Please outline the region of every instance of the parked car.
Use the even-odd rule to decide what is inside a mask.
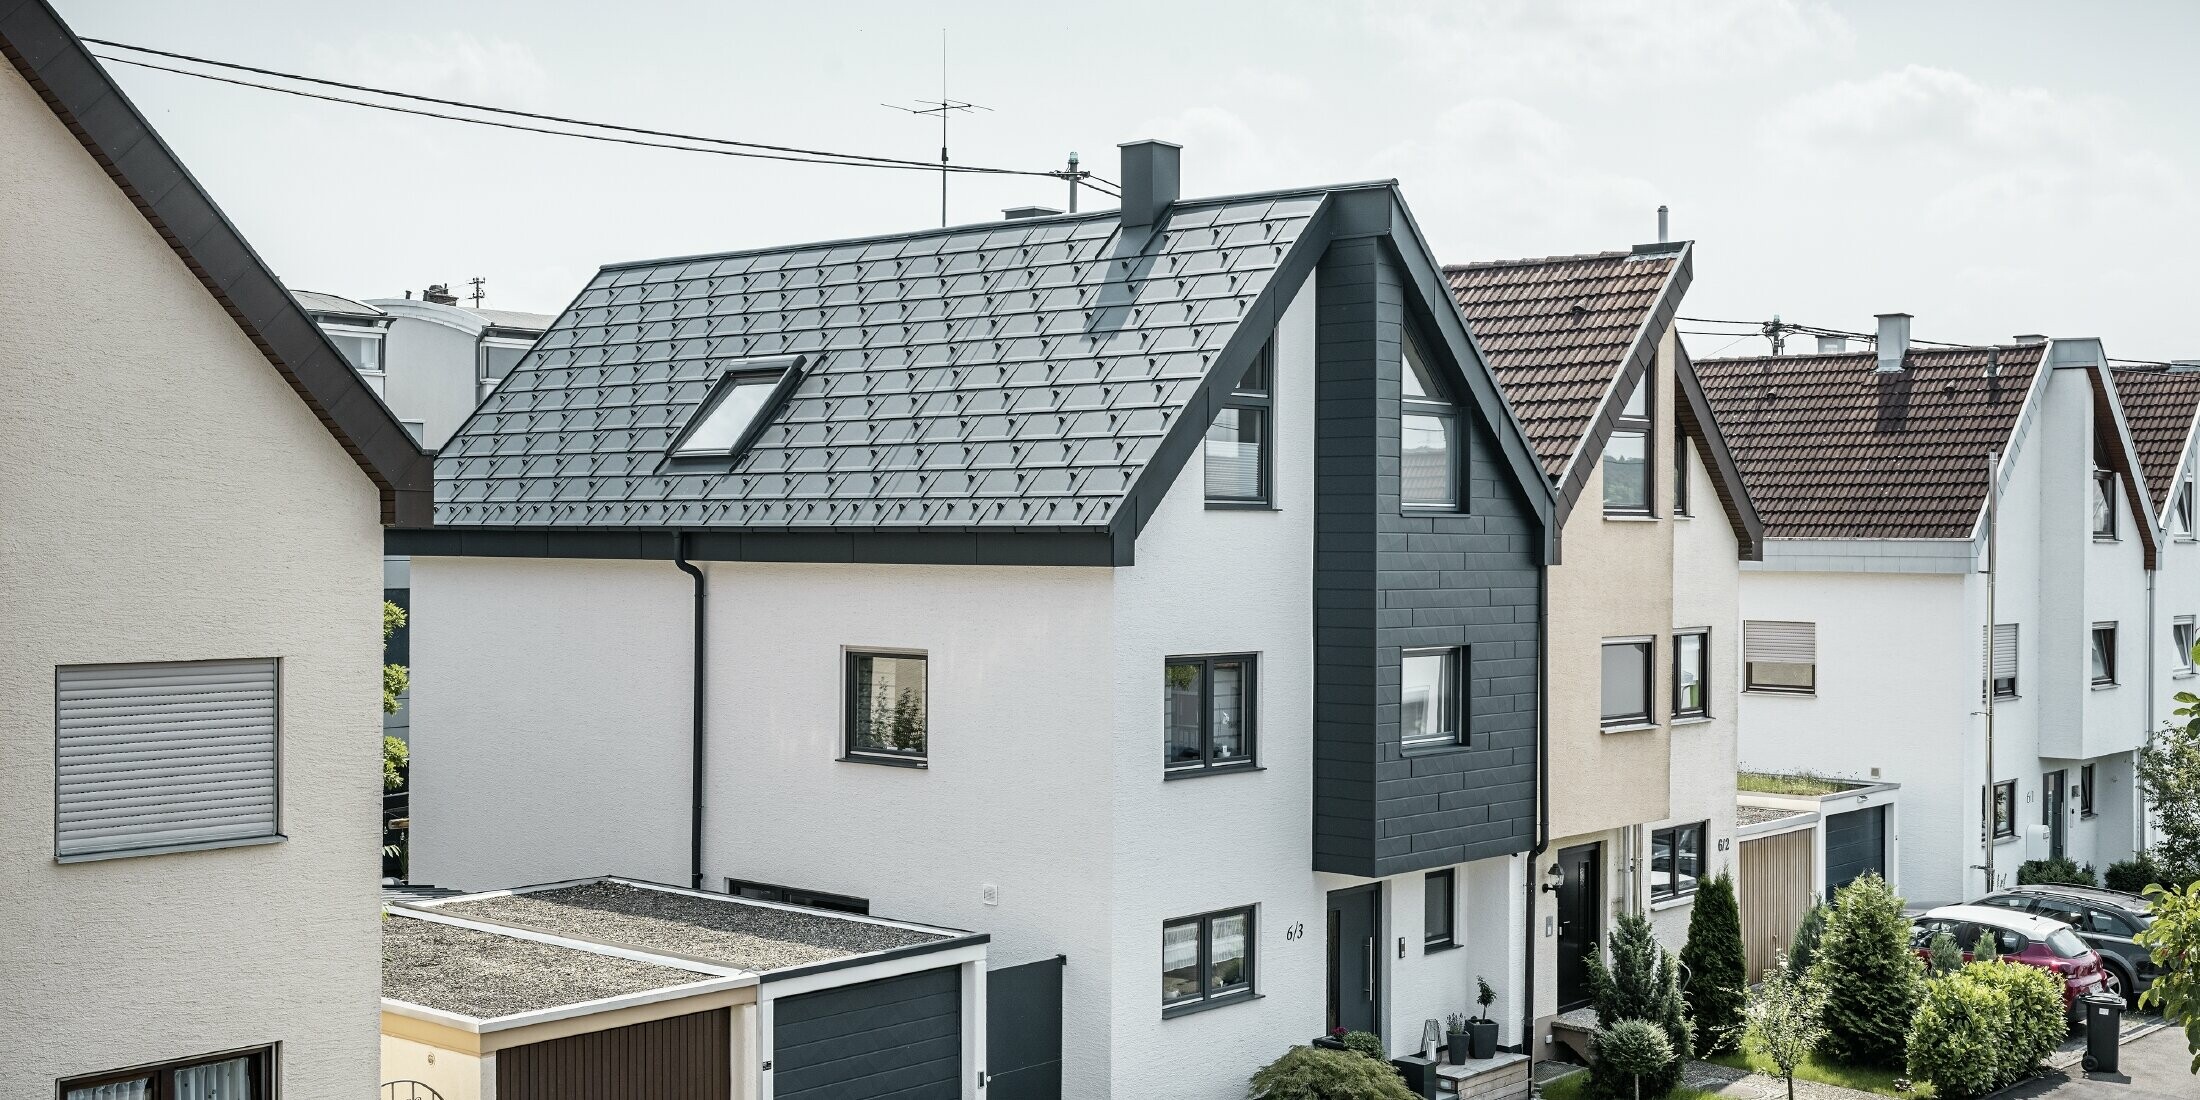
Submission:
[[[2151,984],[2157,972],[2149,951],[2133,942],[2133,935],[2151,925],[2150,906],[2139,895],[2092,887],[2054,884],[2022,886],[1995,893],[1972,904],[2027,912],[2065,923],[2101,955],[2127,999],[2134,998]]]
[[[2101,956],[2068,926],[2058,921],[2002,907],[1953,904],[1931,910],[1913,922],[1912,945],[1921,957],[1928,957],[1932,937],[1945,930],[1963,950],[1966,962],[1972,960],[1971,949],[1985,932],[1993,934],[1996,950],[2005,960],[2040,967],[2063,979],[2066,1011],[2074,1023],[2079,1019],[2078,999],[2101,989],[2120,993],[2115,973],[2107,968]]]

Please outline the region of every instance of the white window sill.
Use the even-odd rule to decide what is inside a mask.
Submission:
[[[1600,732],[1606,734],[1616,734],[1648,731],[1660,729],[1660,724],[1653,722],[1636,722],[1632,723],[1600,727]]]
[[[2104,683],[2095,683],[2091,685],[2091,690],[2096,691],[2110,690],[2120,686],[2119,682],[2108,682]]]
[[[2200,674],[2200,672],[2194,669],[2188,668],[2175,671],[2171,674],[2173,679],[2191,679]]]
[[[1627,523],[1657,523],[1663,518],[1655,515],[1633,514],[1616,514],[1608,513],[1602,517],[1605,521]]]
[[[1680,896],[1659,900],[1652,901],[1649,908],[1653,912],[1661,912],[1686,906],[1691,905],[1695,899],[1695,894],[1691,892]]]
[[[1706,724],[1712,722],[1714,718],[1708,715],[1675,718],[1669,724],[1675,727]]]

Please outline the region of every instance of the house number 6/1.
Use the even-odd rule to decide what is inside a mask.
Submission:
[[[1304,938],[1305,932],[1303,922],[1291,924],[1285,931],[1285,936],[1287,940],[1294,941]]]

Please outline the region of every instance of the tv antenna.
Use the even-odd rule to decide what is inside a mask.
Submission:
[[[936,100],[914,100],[920,106],[912,107],[886,103],[880,105],[916,116],[936,115],[939,121],[941,138],[940,164],[941,206],[941,224],[944,228],[948,223],[948,178],[950,174],[948,140],[949,117],[955,113],[992,112],[992,107],[950,98],[947,93],[947,34],[943,27],[941,38],[942,64],[941,97]]]
[[[472,292],[469,296],[473,302],[474,308],[480,308],[485,296],[484,288],[485,278],[476,276],[468,280],[472,288]]]

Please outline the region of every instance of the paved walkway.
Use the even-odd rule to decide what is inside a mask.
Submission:
[[[1786,1100],[1787,1084],[1783,1079],[1707,1062],[1691,1061],[1684,1070],[1683,1083],[1688,1086],[1734,1100]],[[1796,1100],[1887,1100],[1874,1093],[1799,1079],[1795,1083]]]
[[[2192,1100],[2200,1095],[2200,1077],[2193,1076],[2182,1029],[2164,1027],[2121,1046],[2119,1074],[2088,1074],[2078,1067],[2056,1070],[1998,1095],[1994,1100],[2034,1100],[2041,1097],[2056,1100]]]

